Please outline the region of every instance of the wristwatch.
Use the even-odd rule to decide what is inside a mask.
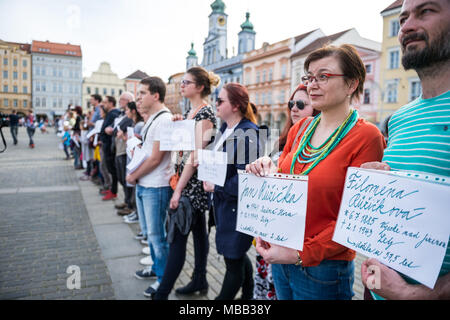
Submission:
[[[297,263],[296,261],[295,266],[302,266],[302,261],[299,251],[297,251]]]

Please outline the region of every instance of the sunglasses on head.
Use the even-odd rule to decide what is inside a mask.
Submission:
[[[303,110],[305,108],[305,104],[303,100],[299,100],[295,101],[294,100],[290,100],[288,103],[288,107],[291,111],[295,104],[299,110]]]

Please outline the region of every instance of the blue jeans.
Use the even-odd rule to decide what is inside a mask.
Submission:
[[[275,264],[272,265],[272,274],[274,282],[276,294],[279,300],[351,300],[354,294],[353,290],[354,274],[354,265],[353,261],[340,261],[324,260],[318,266],[312,267],[302,267],[291,264],[287,265]]]
[[[154,264],[153,263],[152,269],[156,274],[159,282],[161,282],[164,272],[166,266],[169,249],[169,246],[166,240],[165,224],[167,215],[167,211],[172,191],[171,187],[152,188],[148,188],[138,185],[136,187],[136,203],[140,226],[143,234],[146,234],[150,249],[150,254]]]

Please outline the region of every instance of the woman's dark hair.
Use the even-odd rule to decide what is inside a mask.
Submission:
[[[336,57],[338,61],[343,74],[346,76],[344,78],[348,84],[348,80],[358,80],[358,86],[351,96],[352,101],[355,97],[357,101],[363,92],[366,73],[365,67],[356,49],[352,45],[344,44],[338,47],[330,45],[324,47],[316,50],[309,54],[304,63],[304,69],[307,73],[309,70],[310,63],[331,56]]]
[[[83,112],[82,107],[80,106],[76,106],[75,109],[76,113],[80,116],[82,116]]]
[[[197,87],[203,86],[203,90],[201,93],[202,98],[203,98],[210,95],[212,91],[212,87],[217,87],[220,83],[220,77],[213,73],[214,72],[209,72],[204,69],[205,68],[199,67],[192,67],[186,72],[189,74],[194,78]]]
[[[143,117],[140,114],[137,109],[136,103],[133,101],[132,101],[128,103],[127,106],[130,111],[132,111],[134,110],[136,114],[136,123],[143,121]]]
[[[245,118],[256,124],[257,122],[256,118],[249,100],[248,89],[242,85],[238,83],[229,83],[224,85],[223,89],[227,91],[227,96],[231,105],[237,107]]]

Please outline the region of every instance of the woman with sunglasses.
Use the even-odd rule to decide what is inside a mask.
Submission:
[[[312,108],[311,104],[310,99],[307,92],[307,87],[303,84],[299,84],[292,94],[288,102],[287,109],[287,119],[284,128],[279,137],[277,149],[275,149],[279,152],[271,157],[275,164],[281,155],[285,145],[286,145],[288,134],[292,126],[297,123],[301,120],[308,117],[314,117],[320,113],[319,111]],[[304,122],[305,126],[308,122]],[[298,139],[298,135],[296,138]]]
[[[196,148],[193,152],[179,152],[174,170],[180,175],[169,205],[171,210],[177,210],[182,195],[188,199],[193,210],[193,218],[190,230],[193,232],[195,259],[195,265],[191,282],[184,287],[176,289],[176,294],[192,294],[196,292],[206,294],[208,290],[208,283],[206,277],[207,256],[209,249],[209,243],[206,225],[205,212],[208,208],[209,199],[207,194],[203,189],[203,182],[198,180],[196,168],[197,150],[205,148],[211,141],[211,132],[216,126],[216,119],[212,108],[207,101],[213,87],[217,87],[220,82],[220,77],[211,72],[209,73],[201,67],[193,67],[188,70],[181,83],[181,94],[190,101],[192,108],[184,115],[174,115],[172,120],[177,121],[187,119],[195,120],[196,124],[195,128]],[[163,300],[167,299],[184,265],[186,253],[186,246],[189,233],[185,235],[175,228],[172,242],[169,248],[169,254],[163,278],[160,285],[152,296],[153,300]]]
[[[251,261],[246,254],[251,245],[253,237],[236,231],[238,195],[238,170],[244,170],[246,165],[257,158],[260,148],[258,136],[258,128],[256,124],[256,118],[250,103],[247,88],[237,83],[228,83],[222,89],[217,100],[217,116],[224,122],[220,130],[220,135],[212,146],[213,150],[226,152],[228,160],[225,183],[223,187],[206,182],[203,183],[206,191],[213,192],[213,205],[214,219],[216,226],[216,248],[218,253],[224,256],[226,271],[221,290],[215,300],[233,300],[241,287],[242,289],[242,300],[250,300],[253,296],[253,270]]]
[[[259,159],[248,166],[246,170],[259,176],[277,172],[308,176],[308,192],[305,233],[303,250],[299,251],[274,244],[270,244],[257,237],[256,249],[271,264],[277,297],[282,300],[335,299],[351,299],[353,295],[354,265],[355,252],[332,241],[345,180],[347,167],[357,167],[371,159],[381,159],[386,144],[380,131],[372,124],[358,117],[358,112],[350,107],[352,100],[357,101],[362,92],[365,78],[365,67],[356,50],[351,45],[343,45],[339,47],[329,46],[314,51],[305,59],[304,68],[306,75],[301,79],[306,86],[313,108],[322,111],[303,130],[293,147],[294,139],[306,119],[300,121],[292,127],[288,135],[287,142],[277,166],[267,157]]]
[[[300,83],[291,95],[287,105],[287,120],[278,140],[278,143],[274,150],[275,154],[272,153],[271,158],[274,163],[277,163],[280,156],[286,143],[289,132],[292,126],[302,119],[318,115],[320,112],[312,108],[310,100],[308,95],[306,86]],[[276,294],[272,276],[272,269],[271,264],[267,263],[261,255],[257,252],[256,257],[256,271],[254,279],[254,300],[276,300]],[[305,126],[308,122],[303,122]]]

